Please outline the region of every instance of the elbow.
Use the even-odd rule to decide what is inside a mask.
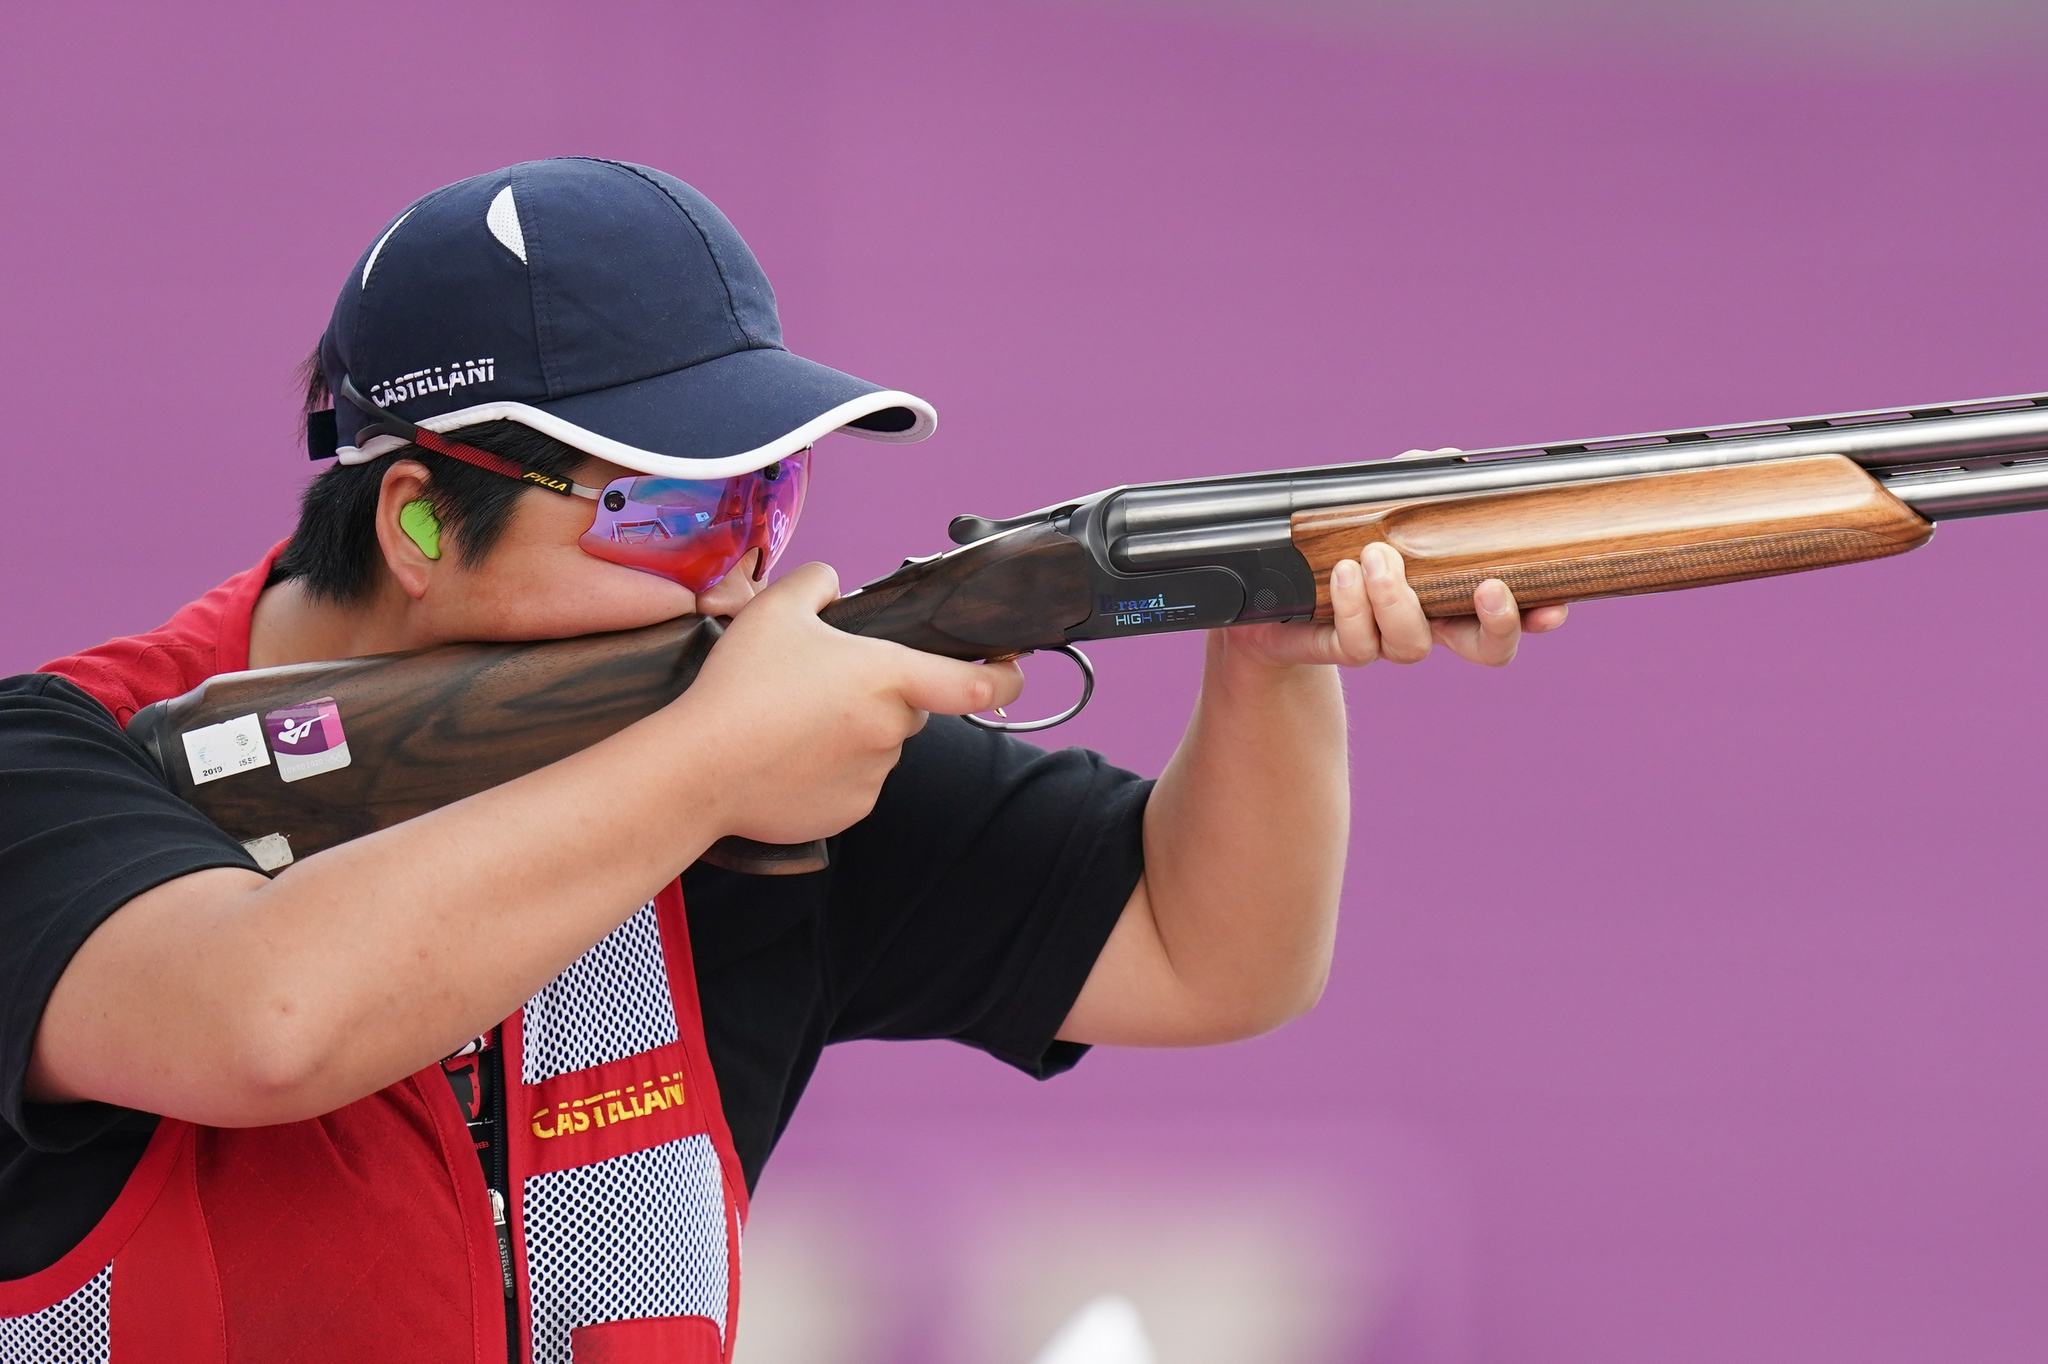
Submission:
[[[217,1127],[247,1127],[288,1123],[319,1116],[358,1096],[340,1096],[334,1091],[335,1053],[333,1030],[319,1026],[301,1002],[258,997],[230,1021],[215,1061],[202,1085],[206,1115],[198,1120]]]
[[[1276,1030],[1310,1012],[1320,1001],[1328,982],[1328,963],[1324,962],[1318,968],[1292,980],[1276,984],[1256,1005],[1236,1021],[1237,1027],[1229,1041],[1247,1040]]]
[[[1303,1016],[1312,1011],[1321,1000],[1328,986],[1331,964],[1329,953],[1323,953],[1313,967],[1307,970],[1282,1002],[1282,1006],[1269,1031]]]
[[[1230,1040],[1244,1040],[1271,1032],[1309,1013],[1320,1001],[1328,985],[1334,957],[1335,903],[1326,912],[1311,916],[1321,930],[1304,935],[1270,962],[1253,989],[1246,992],[1234,1023],[1236,1030]]]
[[[1200,1012],[1202,1020],[1191,1029],[1196,1045],[1214,1045],[1248,1040],[1275,1031],[1311,1011],[1320,1000],[1328,984],[1330,962],[1327,952],[1313,961],[1302,963],[1298,969],[1260,982],[1257,988],[1245,990],[1228,999],[1213,999]]]

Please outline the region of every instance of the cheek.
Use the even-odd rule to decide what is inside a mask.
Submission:
[[[693,593],[671,581],[593,558],[575,545],[573,538],[567,543],[501,545],[476,576],[471,597],[475,618],[464,623],[473,638],[522,639],[565,638],[588,633],[635,628],[687,614],[696,609]]]

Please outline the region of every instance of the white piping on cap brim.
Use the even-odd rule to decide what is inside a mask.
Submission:
[[[420,421],[419,426],[445,435],[464,427],[497,420],[513,420],[585,452],[643,474],[690,479],[717,479],[752,472],[811,445],[826,435],[846,427],[846,434],[895,444],[925,440],[936,429],[936,412],[926,401],[901,391],[887,390],[863,395],[835,407],[777,439],[752,450],[716,459],[693,459],[659,454],[615,441],[521,402],[497,402],[474,406]],[[917,418],[912,427],[902,432],[881,432],[848,427],[849,422],[892,407],[908,408]],[[340,446],[337,451],[341,464],[363,464],[408,443],[395,436],[380,434],[361,446]]]

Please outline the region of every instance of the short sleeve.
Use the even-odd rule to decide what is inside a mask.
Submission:
[[[167,881],[208,867],[256,867],[237,843],[174,795],[143,750],[128,738],[105,708],[66,679],[45,674],[0,680],[0,917],[0,1119],[35,1150],[72,1150],[123,1120],[125,1113],[99,1104],[23,1106],[22,1088],[37,1029],[52,990],[87,937],[127,901]]]
[[[1142,822],[1152,783],[1079,747],[1052,752],[945,717],[936,717],[908,744],[871,817],[844,833],[824,930],[829,989],[836,1007],[830,1040],[948,1038],[974,1045],[1041,1078],[1071,1067],[1086,1049],[1055,1038],[1143,872]]]

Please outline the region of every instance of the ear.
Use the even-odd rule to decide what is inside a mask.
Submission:
[[[430,475],[425,465],[413,460],[397,460],[385,472],[381,481],[375,522],[378,541],[387,568],[408,596],[416,600],[424,596],[439,562],[428,556],[401,524],[402,511],[409,503],[426,498]]]

